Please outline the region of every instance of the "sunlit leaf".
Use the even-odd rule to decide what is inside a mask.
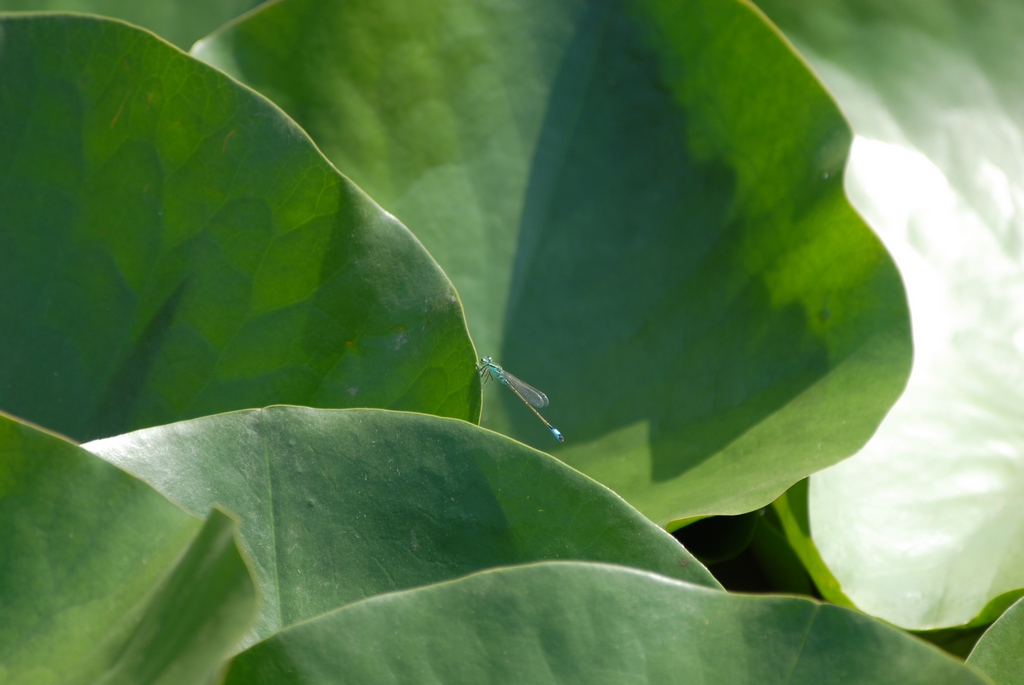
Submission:
[[[906,281],[913,322],[915,361],[908,388],[864,450],[854,458],[812,478],[809,496],[811,529],[821,556],[846,595],[861,609],[907,628],[930,629],[991,622],[1024,589],[1024,432],[1020,407],[1024,406],[1024,215],[1019,211],[1024,193],[1024,110],[1015,105],[1024,80],[1020,35],[1024,28],[1024,6],[1011,0],[968,2],[765,0],[762,4],[822,76],[860,136],[852,151],[848,180],[851,199],[889,246]]]
[[[410,227],[450,275],[465,303],[469,327],[479,350],[551,398],[544,414],[567,438],[560,446],[514,395],[495,387],[483,424],[548,451],[606,484],[659,523],[689,516],[750,511],[770,502],[792,483],[854,452],[866,441],[903,386],[911,358],[906,307],[899,276],[884,249],[846,202],[842,182],[850,132],[831,99],[778,35],[750,5],[731,0],[519,1],[514,2],[416,1],[392,5],[368,0],[287,0],[271,3],[195,45],[193,52],[273,98],[304,127],[335,164]]]

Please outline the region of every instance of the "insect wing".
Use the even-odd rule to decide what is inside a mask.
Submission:
[[[546,395],[502,369],[501,377],[506,383],[512,387],[531,405],[537,408],[542,408],[548,405],[549,401]]]

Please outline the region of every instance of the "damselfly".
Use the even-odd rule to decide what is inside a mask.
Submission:
[[[517,378],[492,361],[492,357],[485,357],[480,359],[477,369],[480,375],[484,380],[497,379],[510,388],[540,419],[560,442],[564,440],[563,435],[539,413],[536,408],[542,408],[548,405],[548,399],[546,395],[533,387]]]

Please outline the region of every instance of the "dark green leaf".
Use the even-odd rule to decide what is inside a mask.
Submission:
[[[800,594],[821,597],[815,591],[812,581],[798,556],[789,544],[781,530],[780,522],[772,509],[762,510],[758,526],[749,549],[761,572],[770,584],[772,593]]]
[[[204,511],[219,502],[241,517],[241,539],[253,566],[263,602],[254,637],[266,637],[281,628],[372,595],[442,581],[489,567],[549,559],[583,559],[631,565],[693,582],[719,587],[707,571],[669,535],[651,523],[610,491],[550,457],[470,423],[416,414],[370,410],[331,411],[292,407],[272,407],[264,410],[233,413],[145,430],[89,444],[86,448],[144,479],[192,512]]]
[[[821,594],[816,592],[808,573],[780,530],[778,521],[771,509],[763,509],[745,516],[753,517],[755,525],[748,546],[738,554],[722,561],[706,561],[684,533],[691,527],[672,533],[692,553],[708,565],[708,569],[728,592],[745,592],[798,594],[811,597],[820,598]],[[713,521],[731,517],[713,517],[701,521]]]
[[[909,631],[907,632],[935,645],[949,654],[964,661],[971,652],[978,641],[990,624],[975,626],[966,626],[928,631]]]
[[[25,16],[1,18],[0,104],[0,202],[4,212],[0,258],[0,408],[80,439],[113,435],[132,429],[228,410],[284,402],[320,406],[375,406],[422,411],[477,420],[480,398],[474,358],[458,299],[449,281],[410,233],[329,165],[304,134],[271,103],[149,34],[121,24],[87,16]]]
[[[260,0],[161,0],[157,2],[140,2],[136,0],[0,0],[0,11],[41,11],[84,12],[118,18],[146,28],[184,49],[210,31],[259,4]]]
[[[674,531],[673,536],[682,542],[686,548],[705,564],[715,564],[735,557],[748,547],[752,540],[758,526],[759,512],[752,512],[748,514],[733,516],[720,516],[704,518]]]
[[[477,348],[551,397],[545,416],[567,436],[559,446],[514,395],[496,387],[484,416],[485,425],[526,440],[607,484],[659,523],[700,514],[746,512],[767,504],[794,482],[852,453],[865,442],[902,388],[911,362],[907,311],[900,278],[886,252],[845,200],[842,175],[851,134],[833,102],[790,49],[748,4],[725,0],[678,0],[473,2],[450,0],[383,5],[374,0],[285,0],[270,4],[196,45],[193,52],[266,93],[301,123],[335,164],[411,227],[445,269],[461,293]]]
[[[962,663],[888,625],[850,610],[799,598],[734,595],[623,568],[595,564],[549,563],[483,572],[454,582],[373,598],[280,633],[236,657],[225,681],[230,685],[284,685],[404,683],[491,684],[511,683],[536,685],[563,683],[662,685],[666,683],[799,684],[929,685],[986,682]]]

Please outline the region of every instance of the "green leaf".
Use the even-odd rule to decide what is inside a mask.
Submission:
[[[200,682],[218,667],[227,651],[241,637],[255,608],[253,586],[232,539],[233,523],[215,511],[205,527],[142,482],[63,439],[0,415],[0,550],[0,608],[0,681],[13,683],[142,682],[159,683]]]
[[[691,523],[683,528],[673,531],[673,536],[682,542],[686,548],[705,564],[712,565],[734,558],[749,547],[758,528],[759,512],[752,512],[745,515],[708,517]]]
[[[596,564],[548,563],[479,573],[457,581],[366,600],[288,630],[247,650],[234,659],[225,681],[229,685],[348,683],[517,683],[660,684],[686,682],[819,684],[836,682],[892,685],[986,682],[960,662],[890,626],[846,609],[797,598],[732,595],[632,570]]]
[[[965,660],[971,652],[978,641],[988,627],[988,623],[977,626],[965,626],[929,631],[908,631],[909,633],[929,642],[958,659]]]
[[[224,661],[231,649],[244,634],[256,610],[256,597],[252,581],[235,541],[235,521],[215,509],[183,558],[155,591],[143,610],[141,619],[126,642],[108,653],[100,649],[89,656],[92,662],[106,664],[102,676],[95,680],[84,675],[91,669],[83,669],[80,676],[72,682],[106,685],[148,683],[156,685],[207,682],[223,669]]]
[[[808,509],[808,481],[805,479],[797,483],[773,503],[773,509],[779,517],[780,526],[792,548],[811,577],[822,597],[831,602],[850,607],[856,606],[842,591],[841,586],[822,559],[812,537]]]
[[[764,594],[796,594],[813,597],[817,596],[810,576],[782,532],[780,524],[772,509],[766,508],[743,516],[750,517],[753,529],[749,535],[749,545],[729,558],[720,560],[706,559],[699,548],[693,545],[689,526],[672,534],[699,560],[708,565],[708,569],[728,592],[754,592]],[[701,523],[742,517],[710,517],[697,523],[699,533]],[[712,524],[702,532],[704,536],[715,533],[718,526]]]
[[[692,516],[748,512],[772,501],[792,483],[851,454],[866,441],[904,385],[911,355],[905,299],[898,274],[886,252],[845,200],[842,183],[850,132],[834,104],[797,57],[751,6],[730,0],[593,2],[522,0],[497,4],[449,0],[385,6],[373,1],[285,0],[269,4],[195,45],[193,52],[268,95],[299,121],[336,165],[415,231],[459,288],[477,348],[551,397],[545,416],[567,436],[559,446],[513,394],[495,387],[483,424],[547,450],[612,488],[659,523]]]
[[[0,0],[0,12],[17,11],[43,11],[80,12],[115,17],[148,29],[185,50],[198,39],[225,22],[258,5],[260,0],[162,0],[158,2],[139,2],[135,0]]]
[[[263,604],[251,639],[259,639],[287,626],[373,595],[446,580],[489,567],[549,559],[583,559],[628,565],[719,588],[708,572],[669,535],[651,523],[610,491],[546,455],[469,423],[417,414],[371,410],[330,411],[295,407],[275,407],[216,416],[150,429],[88,444],[86,448],[143,479],[191,512],[205,511],[218,502],[240,516],[242,544],[253,565]]]
[[[416,239],[327,162],[303,133],[268,101],[147,33],[116,22],[81,16],[0,16],[3,47],[0,74],[0,198],[5,217],[0,229],[0,322],[0,408],[79,439],[100,437],[189,417],[280,402],[322,406],[370,406],[423,411],[476,420],[481,402],[472,346],[453,287]]]
[[[1024,600],[1019,600],[1012,606],[988,629],[975,646],[966,662],[986,673],[997,685],[1024,685]]]
[[[782,530],[781,522],[773,509],[762,510],[750,549],[751,554],[761,572],[771,585],[771,592],[814,596],[814,589],[811,578],[800,560],[799,556],[788,542]]]
[[[1000,0],[958,3],[767,0],[762,4],[827,82],[860,137],[854,145],[848,175],[851,198],[890,247],[906,281],[915,335],[915,362],[908,388],[863,451],[851,460],[811,478],[809,509],[815,545],[845,594],[863,610],[906,628],[925,629],[984,624],[994,619],[1024,589],[1024,472],[1021,468],[1024,441],[1018,408],[1024,404],[1024,311],[1020,199],[1024,190],[1024,111],[1015,105],[1024,82],[1019,36],[1024,32],[1024,5]]]

